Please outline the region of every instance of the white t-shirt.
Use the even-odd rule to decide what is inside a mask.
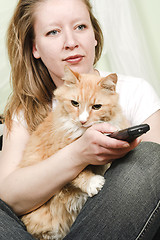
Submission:
[[[117,87],[117,91],[119,94],[119,102],[122,108],[124,114],[131,125],[136,125],[140,124],[144,121],[150,116],[158,110],[160,109],[160,99],[155,92],[152,86],[142,78],[137,78],[129,76],[122,75],[118,75]],[[107,76],[109,73],[100,71],[100,75],[103,77]]]
[[[136,125],[140,124],[144,121],[150,116],[158,110],[160,109],[160,99],[155,92],[152,86],[147,82],[144,79],[132,77],[130,76],[118,75],[117,90],[119,94],[119,102],[122,108],[124,114],[131,125]],[[22,112],[21,112],[18,119],[16,115],[13,116],[13,120],[20,122],[23,126],[27,128],[27,124],[24,118],[24,116]],[[100,71],[100,76],[104,77],[111,73],[109,73]],[[53,101],[53,111],[56,105],[56,101]]]

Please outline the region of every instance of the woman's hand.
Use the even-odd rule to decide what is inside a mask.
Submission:
[[[106,164],[113,161],[114,160],[122,157],[126,155],[129,151],[133,149],[141,142],[140,138],[137,139],[130,143],[123,141],[111,138],[103,134],[104,132],[109,133],[114,131],[118,129],[116,129],[112,126],[106,123],[102,123],[100,124],[96,124],[86,130],[82,137],[81,137],[76,141],[77,145],[76,149],[78,153],[79,159],[87,164],[100,165]]]

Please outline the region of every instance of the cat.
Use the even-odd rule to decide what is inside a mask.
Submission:
[[[118,100],[118,95],[116,92],[117,74],[111,74],[103,78],[99,76],[90,74],[81,74],[74,72],[67,66],[65,68],[64,83],[54,91],[54,96],[56,100],[56,106],[53,112],[49,113],[48,117],[43,121],[31,135],[27,146],[24,152],[23,158],[19,166],[20,168],[35,164],[48,158],[56,152],[77,139],[85,132],[87,128],[96,123],[107,122],[121,129],[126,127],[127,123],[125,118],[122,113]],[[105,171],[110,165],[108,163],[107,166],[89,166],[85,169],[71,182],[66,185],[47,202],[37,209],[21,217],[28,230],[34,237],[42,240],[46,239],[53,240],[62,240],[69,231],[71,226],[82,208],[88,197],[92,197],[100,191],[103,186],[105,181],[103,175]]]

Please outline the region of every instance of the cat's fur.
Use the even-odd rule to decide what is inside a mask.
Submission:
[[[64,147],[78,138],[85,132],[87,128],[95,123],[108,122],[120,128],[126,127],[126,121],[122,114],[121,109],[118,103],[118,95],[116,92],[117,74],[111,74],[104,78],[96,75],[74,73],[66,66],[65,71],[64,84],[55,90],[54,94],[57,101],[56,108],[48,116],[44,121],[31,136],[23,157],[20,167],[23,167],[35,164],[46,159],[55,153],[55,152]],[[104,186],[104,179],[103,175],[105,170],[105,166],[90,166],[85,169],[70,183],[69,183],[64,187],[47,202],[34,211],[23,216],[22,220],[31,234],[40,239],[60,240],[66,235],[81,209],[86,201],[88,196],[94,196]]]

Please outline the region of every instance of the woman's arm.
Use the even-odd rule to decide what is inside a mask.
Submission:
[[[160,110],[158,110],[147,119],[143,122],[149,124],[150,126],[150,131],[145,134],[141,137],[143,141],[150,141],[155,142],[160,144]]]
[[[73,179],[89,164],[93,164],[100,165],[123,156],[138,144],[138,140],[134,141],[131,145],[126,145],[125,142],[112,139],[100,133],[102,132],[113,131],[112,127],[107,124],[98,124],[91,127],[87,130],[83,136],[76,141],[62,149],[49,158],[35,165],[19,169],[17,167],[22,158],[22,155],[29,137],[27,130],[14,121],[12,130],[8,135],[4,131],[4,140],[2,154],[0,161],[0,198],[10,205],[17,214],[21,215],[38,207],[45,202],[67,183]]]
[[[61,151],[50,158],[33,166],[19,169],[17,167],[22,158],[22,155],[29,137],[28,131],[21,125],[15,122],[13,124],[12,131],[7,135],[6,128],[4,132],[4,136],[3,147],[0,162],[0,198],[10,205],[17,214],[21,214],[36,208],[42,204],[46,201],[58,190],[65,184],[75,177],[85,166],[81,165],[75,165],[69,153],[69,148],[66,147],[61,153]],[[66,160],[64,162],[64,155]]]

